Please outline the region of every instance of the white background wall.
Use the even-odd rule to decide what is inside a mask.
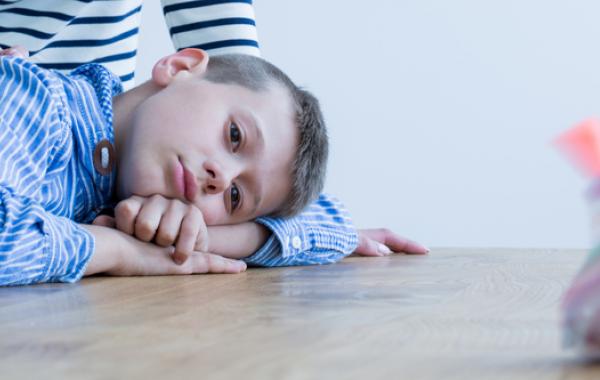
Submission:
[[[582,194],[586,182],[550,145],[554,136],[584,118],[600,114],[600,2],[593,0],[451,0],[373,0],[366,2],[338,0],[254,0],[262,55],[320,97],[328,123],[332,147],[326,190],[342,199],[351,211],[358,227],[384,226],[431,246],[588,247],[588,216]],[[154,61],[172,50],[158,1],[144,1],[137,79],[147,79]]]

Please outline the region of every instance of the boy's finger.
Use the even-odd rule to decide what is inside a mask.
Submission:
[[[176,202],[171,202],[163,215],[155,237],[156,244],[165,247],[174,245],[180,232],[181,225],[187,211],[187,205]]]
[[[193,261],[193,272],[196,273],[240,273],[246,270],[247,266],[245,262],[240,260],[227,259],[218,255],[207,253],[197,252],[189,259]]]
[[[183,219],[177,240],[173,256],[173,260],[178,264],[183,264],[192,253],[194,250],[198,234],[203,224],[203,221],[201,217],[201,213],[196,208],[189,208]]]
[[[135,236],[142,241],[150,242],[154,237],[161,221],[162,216],[165,212],[168,206],[168,200],[167,200],[161,196],[152,196],[143,203],[135,221]]]
[[[200,221],[200,227],[197,234],[195,242],[194,250],[197,251],[205,252],[209,251],[209,244],[208,229],[204,220],[204,216],[200,210],[198,210]]]
[[[212,254],[198,252],[194,252],[190,259],[183,265],[177,265],[172,261],[173,247],[163,248],[154,246],[149,249],[134,249],[126,255],[123,255],[123,259],[119,266],[107,272],[108,274],[121,276],[144,275],[183,275],[209,273],[238,273],[243,272],[246,268],[246,264],[242,261],[228,259]],[[135,244],[145,244],[136,239],[131,237]]]
[[[401,236],[386,228],[380,228],[376,229],[362,229],[358,231],[360,236],[364,235],[374,240],[384,244],[395,252],[401,252],[411,254],[424,254],[429,252],[429,249],[420,244]]]
[[[418,243],[408,239],[402,237],[393,233],[389,233],[391,234],[386,235],[384,242],[392,251],[397,252],[403,252],[409,254],[425,254],[429,252],[429,249],[423,246]]]
[[[384,256],[385,251],[380,250],[378,244],[381,244],[363,234],[359,234],[359,246],[355,249],[354,253],[358,254],[362,256],[376,256],[374,257]]]
[[[121,231],[132,236],[134,235],[135,229],[135,221],[138,214],[140,210],[142,205],[143,199],[139,197],[132,197],[119,202],[116,206],[114,210],[115,219],[116,227]]]
[[[100,215],[96,217],[92,223],[93,225],[97,225],[111,228],[115,228],[115,222],[114,218],[108,215]]]

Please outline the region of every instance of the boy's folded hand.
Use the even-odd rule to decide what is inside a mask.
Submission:
[[[196,206],[185,203],[177,199],[169,199],[156,194],[149,197],[133,196],[118,203],[114,211],[115,216],[113,222],[107,219],[103,222],[98,219],[93,224],[113,225],[119,230],[146,242],[153,242],[160,246],[165,247],[175,245],[173,260],[178,264],[183,264],[194,251],[208,252],[208,231],[202,213]]]

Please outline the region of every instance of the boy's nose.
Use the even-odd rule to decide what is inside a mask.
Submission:
[[[224,192],[230,185],[231,181],[231,176],[227,174],[219,164],[215,161],[211,160],[204,161],[203,167],[206,172],[206,178],[204,184],[204,191],[208,194],[216,194]]]

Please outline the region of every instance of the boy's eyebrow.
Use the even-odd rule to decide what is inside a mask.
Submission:
[[[251,123],[247,123],[252,130],[253,128],[255,135],[256,139],[259,150],[261,152],[264,147],[264,140],[262,131],[263,129],[252,111],[245,112],[250,122]]]

